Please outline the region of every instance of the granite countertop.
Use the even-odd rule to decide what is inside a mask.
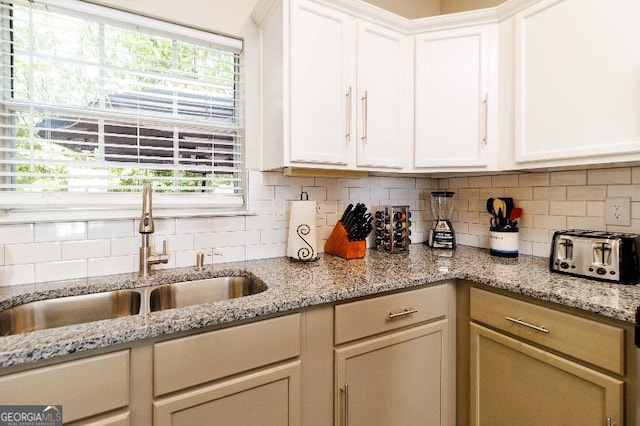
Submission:
[[[640,306],[640,286],[603,283],[549,272],[548,259],[529,256],[507,259],[490,256],[488,250],[462,246],[453,251],[432,250],[423,245],[412,245],[408,253],[390,255],[373,250],[368,251],[366,258],[348,260],[325,254],[319,261],[311,263],[294,262],[287,258],[265,259],[212,265],[199,272],[192,267],[157,271],[153,276],[143,279],[134,274],[125,274],[79,280],[0,287],[0,310],[26,302],[54,297],[128,288],[137,288],[167,283],[229,275],[252,275],[263,281],[269,289],[256,295],[213,303],[39,331],[0,338],[0,368],[47,359],[59,356],[197,329],[270,315],[306,307],[422,285],[447,279],[466,279],[489,286],[580,309],[623,321],[635,322],[635,308]]]

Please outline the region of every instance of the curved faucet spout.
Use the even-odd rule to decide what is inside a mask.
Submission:
[[[144,234],[150,234],[154,232],[154,225],[152,213],[152,189],[151,184],[147,182],[143,184],[142,195],[143,198],[142,203],[142,214],[139,227],[139,233]]]

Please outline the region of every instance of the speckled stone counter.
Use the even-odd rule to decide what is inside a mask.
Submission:
[[[174,282],[228,275],[252,275],[262,280],[269,289],[256,295],[213,303],[39,331],[0,338],[0,368],[105,347],[192,330],[270,315],[306,307],[422,285],[446,279],[467,279],[475,282],[617,319],[629,322],[635,321],[635,308],[640,305],[640,287],[603,283],[548,272],[548,259],[523,255],[516,259],[504,259],[490,256],[488,250],[461,246],[454,251],[432,250],[423,245],[412,245],[409,253],[391,255],[371,250],[364,259],[345,260],[331,255],[323,255],[319,261],[312,263],[297,263],[285,258],[268,259],[212,265],[197,273],[193,267],[159,271],[154,276],[142,279],[133,274],[118,275],[80,280],[0,288],[0,310],[31,301],[55,297],[127,288],[138,288]]]

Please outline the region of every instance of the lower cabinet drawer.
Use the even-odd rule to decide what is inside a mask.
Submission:
[[[64,424],[77,420],[127,406],[129,402],[129,350],[77,360],[0,377],[0,405],[62,405]]]
[[[620,375],[624,375],[624,329],[578,316],[475,288],[471,288],[470,303],[470,316],[473,321],[479,322],[557,351]]]
[[[339,305],[335,306],[335,344],[340,344],[354,340],[435,319],[446,317],[448,308],[447,301],[447,285],[437,285],[436,286],[403,292]]]
[[[300,313],[285,316],[164,342],[154,344],[154,395],[157,396],[204,383],[298,356],[300,352]]]

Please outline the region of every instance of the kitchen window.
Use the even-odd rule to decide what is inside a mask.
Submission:
[[[7,212],[75,207],[83,209],[124,209],[140,205],[139,193],[145,180],[151,182],[156,193],[154,204],[161,208],[188,208],[190,212],[238,209],[243,206],[243,173],[242,40],[77,1],[53,0],[0,0],[2,75],[0,109],[0,208]]]

